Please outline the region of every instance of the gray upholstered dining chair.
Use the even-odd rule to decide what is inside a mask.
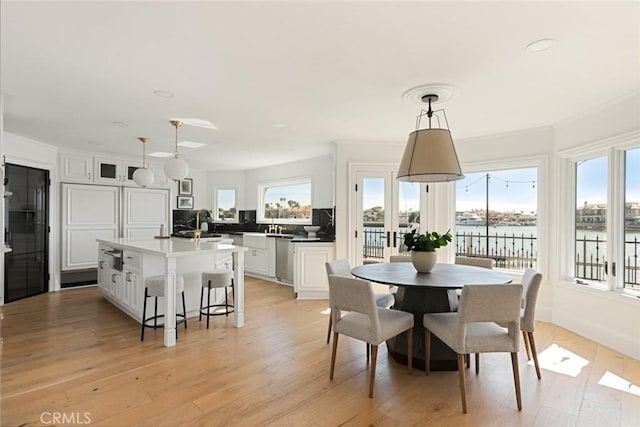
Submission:
[[[414,319],[413,314],[398,310],[390,310],[377,306],[372,286],[370,282],[359,279],[333,275],[329,275],[329,294],[331,310],[331,315],[333,319],[333,341],[330,374],[331,381],[334,375],[338,338],[342,334],[365,342],[371,346],[371,365],[369,385],[369,398],[373,396],[378,346],[383,342],[403,332],[407,331],[407,345],[408,369],[411,370],[412,366],[413,333]]]
[[[535,310],[540,286],[542,278],[542,274],[532,268],[528,268],[525,272],[522,278],[523,291],[523,295],[520,312],[520,328],[522,332],[523,339],[528,361],[533,357],[537,378],[541,380],[541,373],[539,365],[537,351],[533,333],[535,330]],[[479,373],[480,355],[476,353],[475,358],[476,373]],[[467,359],[467,365],[470,363]]]
[[[345,259],[340,259],[338,260],[330,261],[325,263],[327,275],[334,275],[346,277],[353,277],[351,274],[351,268],[349,260]],[[394,304],[395,300],[394,295],[387,293],[376,293],[374,294],[377,306],[385,308],[389,308]],[[332,327],[332,317],[330,314],[327,336],[327,344],[329,344]]]
[[[498,285],[464,285],[458,311],[450,313],[426,313],[422,320],[425,328],[425,372],[429,376],[430,364],[430,348],[431,334],[435,335],[454,351],[457,355],[460,389],[463,412],[467,414],[464,356],[471,353],[502,352],[510,352],[518,410],[522,410],[518,361],[520,309],[523,288],[522,284]],[[502,323],[507,325],[506,331],[494,322]]]
[[[528,268],[525,272],[522,279],[522,284],[524,288],[523,299],[521,311],[520,326],[522,333],[528,360],[531,360],[532,354],[538,380],[541,379],[541,375],[536,347],[533,333],[535,329],[535,311],[537,299],[542,278],[542,274],[532,268]]]
[[[492,269],[494,265],[494,260],[490,258],[458,256],[457,256],[455,258],[455,264],[475,266],[485,268]]]

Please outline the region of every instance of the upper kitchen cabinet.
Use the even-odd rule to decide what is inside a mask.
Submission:
[[[77,182],[88,183],[93,182],[93,157],[91,156],[76,154],[61,154],[59,162],[59,171],[60,181],[69,182]]]
[[[59,174],[61,182],[76,183],[89,183],[109,185],[138,187],[133,180],[133,174],[140,165],[140,160],[124,160],[116,158],[103,156],[93,156],[85,154],[71,153],[61,153],[59,160]],[[148,167],[154,172],[154,183],[149,187],[160,188],[169,188],[169,181],[164,173],[162,165],[158,164],[149,164]]]
[[[107,184],[135,185],[132,178],[133,174],[138,167],[140,167],[139,162],[129,161],[123,161],[111,158],[103,157],[94,157],[94,183]]]

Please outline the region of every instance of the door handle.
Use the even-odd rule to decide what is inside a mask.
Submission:
[[[387,231],[386,234],[387,243],[387,247],[390,247],[390,231]]]
[[[393,247],[396,248],[397,246],[397,233],[395,230],[393,233]]]

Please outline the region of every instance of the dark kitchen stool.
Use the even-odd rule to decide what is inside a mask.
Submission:
[[[143,307],[141,335],[141,341],[144,341],[144,336],[145,328],[151,328],[155,329],[164,327],[164,323],[158,325],[158,319],[164,318],[164,314],[158,316],[158,297],[164,297],[165,283],[165,276],[153,276],[145,279],[145,291]],[[179,275],[176,278],[176,294],[180,293],[182,297],[183,314],[176,313],[176,340],[178,335],[178,330],[177,325],[180,323],[184,323],[186,329],[187,328],[186,309],[184,293],[184,280],[183,276]],[[151,297],[155,298],[154,305],[154,316],[145,319],[146,314],[147,298]],[[147,324],[152,321],[153,321],[153,324]],[[181,320],[177,320],[178,316]]]
[[[228,293],[226,288],[231,287],[233,300],[235,304],[235,294],[233,280],[233,270],[225,269],[221,269],[202,273],[202,282],[199,317],[200,321],[203,315],[207,316],[207,330],[209,327],[209,320],[210,316],[226,315],[227,316],[233,312],[233,305],[228,303]],[[211,289],[223,288],[225,295],[225,304],[211,304]],[[204,292],[207,288],[207,305],[203,307]],[[224,307],[224,311],[215,310],[216,307]]]

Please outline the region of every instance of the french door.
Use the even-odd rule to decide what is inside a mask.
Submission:
[[[48,288],[49,278],[49,222],[49,171],[17,165],[6,164],[5,217],[5,241],[13,250],[5,254],[4,302],[9,302],[46,292]]]
[[[419,227],[421,206],[421,187],[419,183],[402,182],[397,180],[397,166],[376,166],[353,169],[352,176],[353,187],[352,208],[351,235],[353,239],[351,244],[352,258],[357,265],[375,262],[389,262],[389,256],[404,253],[403,236],[408,230]]]

